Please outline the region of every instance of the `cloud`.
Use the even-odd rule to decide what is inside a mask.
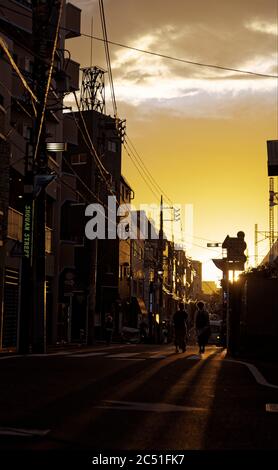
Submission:
[[[204,99],[206,95],[219,95],[227,100],[232,96],[242,92],[251,93],[256,92],[260,93],[275,90],[276,80],[260,78],[234,72],[171,62],[166,60],[162,57],[142,54],[132,50],[118,49],[115,54],[115,58],[112,63],[112,68],[114,73],[115,89],[119,101],[127,101],[136,106],[149,101],[154,106],[162,106],[169,107],[171,100],[184,99],[198,95]],[[130,46],[150,50],[155,50],[157,44],[161,44],[162,39],[166,33],[175,35],[176,29],[166,25],[160,28],[148,32],[144,35],[135,39]],[[268,56],[255,55],[250,59],[243,60],[236,67],[260,73],[272,73],[275,67],[276,59],[275,53]]]
[[[252,20],[254,21],[247,22],[245,26],[248,29],[256,32],[278,36],[278,24],[276,23],[272,23],[264,21],[256,20]]]
[[[185,2],[173,0],[170,6],[168,0],[116,0],[106,0],[105,7],[108,35],[110,40],[144,50],[152,51],[187,60],[269,74],[277,74],[277,55],[273,19],[276,12],[276,0],[251,0],[227,2],[220,0],[189,0]],[[173,105],[173,112],[181,112],[187,103],[192,99],[192,108],[198,104],[198,111],[203,108],[205,113],[209,112],[209,103],[219,95],[226,105],[237,97],[244,95],[265,94],[273,93],[276,85],[276,79],[267,79],[223,70],[191,65],[110,45],[110,51],[116,96],[118,101],[127,102],[136,108],[142,103],[150,106],[168,109]],[[96,1],[72,0],[80,6],[91,5],[97,30],[98,6]],[[83,19],[85,27],[90,28],[89,17],[84,11]],[[97,50],[102,51],[103,45],[97,42]],[[102,57],[96,52],[95,58]],[[107,67],[99,61],[99,65]]]

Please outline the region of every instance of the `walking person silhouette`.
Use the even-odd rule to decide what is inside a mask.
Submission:
[[[198,342],[199,348],[199,353],[201,354],[205,352],[205,347],[207,343],[210,336],[210,328],[209,315],[207,311],[205,310],[205,306],[204,302],[200,301],[198,302],[197,303],[197,311],[195,319],[195,325]]]
[[[106,344],[108,347],[111,343],[113,331],[114,321],[113,323],[113,318],[109,313],[108,315],[105,322],[105,336]]]
[[[179,351],[179,347],[184,353],[186,349],[187,322],[188,320],[188,313],[185,311],[183,303],[179,303],[179,310],[176,311],[173,317],[174,328],[175,332],[175,341],[176,353],[180,352]]]

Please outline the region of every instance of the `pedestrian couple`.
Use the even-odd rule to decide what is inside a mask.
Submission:
[[[201,354],[205,352],[205,347],[208,341],[210,334],[210,328],[209,317],[208,313],[205,309],[205,304],[200,300],[197,304],[197,311],[195,319],[195,326],[196,332],[199,348],[199,353]],[[187,312],[185,311],[184,304],[180,302],[179,306],[179,310],[174,314],[173,319],[175,334],[175,343],[176,353],[178,353],[180,348],[184,353],[186,350],[186,344],[188,329],[189,317]]]

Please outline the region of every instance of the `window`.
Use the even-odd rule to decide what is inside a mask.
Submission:
[[[26,57],[24,59],[24,69],[25,71],[30,73],[31,75],[33,72],[34,64],[32,60],[30,58]]]
[[[115,153],[117,152],[117,143],[113,141],[110,141],[109,139],[108,144],[108,151]]]
[[[33,128],[29,126],[24,124],[23,126],[23,130],[22,134],[25,139],[29,141],[31,140],[32,136]]]
[[[129,263],[125,263],[121,265],[119,271],[119,276],[120,280],[127,279],[129,278],[130,274],[130,268],[128,264]]]
[[[77,165],[86,164],[87,162],[87,154],[83,153],[81,153],[77,154],[71,155],[71,164],[73,165]]]

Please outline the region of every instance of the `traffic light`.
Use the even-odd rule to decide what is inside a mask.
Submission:
[[[227,250],[227,261],[232,263],[236,263],[236,267],[234,266],[235,270],[244,270],[244,263],[246,262],[247,258],[244,252],[247,246],[244,240],[245,234],[241,231],[237,233],[237,237],[231,237],[227,236],[223,243],[222,247]]]

